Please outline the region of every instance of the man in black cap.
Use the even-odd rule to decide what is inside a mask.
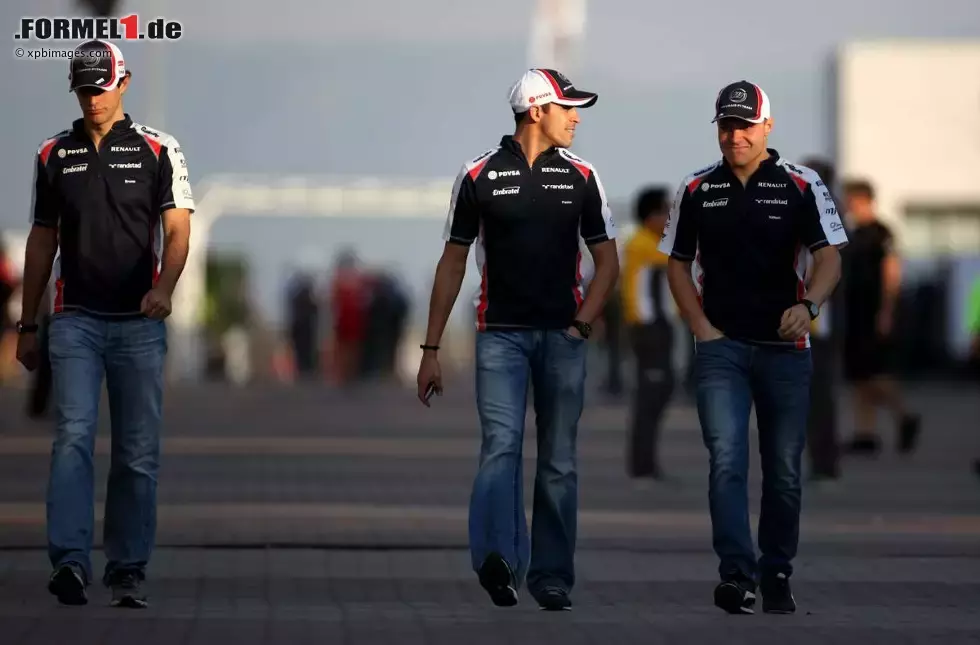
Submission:
[[[722,159],[687,176],[680,184],[659,249],[670,256],[667,273],[674,299],[696,338],[697,406],[704,442],[710,453],[709,499],[715,552],[718,556],[721,581],[714,593],[715,604],[730,613],[753,613],[756,584],[761,584],[764,612],[791,613],[797,608],[788,582],[798,544],[801,500],[800,463],[805,441],[812,366],[809,347],[809,327],[836,286],[840,273],[838,246],[847,242],[832,196],[819,176],[808,168],[788,162],[766,144],[773,125],[768,98],[759,86],[742,80],[720,90],[715,103],[715,120]],[[755,403],[763,479],[758,535],[761,558],[755,558],[748,509],[749,417]]]
[[[86,604],[86,588],[93,576],[90,553],[93,537],[93,455],[103,377],[108,391],[112,438],[103,538],[107,561],[102,580],[111,589],[113,606],[144,607],[147,599],[141,588],[155,536],[157,480],[166,336],[165,318],[171,313],[171,297],[186,260],[193,200],[184,155],[174,137],[132,121],[121,105],[131,77],[119,48],[110,43],[92,40],[76,48],[70,67],[70,89],[76,96],[83,115],[68,128],[42,142],[35,156],[32,225],[26,248],[22,316],[18,324],[18,358],[29,371],[38,368],[37,315],[54,264],[54,291],[48,335],[56,426],[47,496],[48,555],[54,569],[47,588],[64,604]]]
[[[470,245],[474,243],[482,283],[477,297],[476,388],[482,435],[479,470],[472,489],[469,524],[472,567],[496,606],[513,606],[525,572],[528,590],[543,610],[566,610],[572,605],[568,595],[575,581],[574,559],[578,508],[576,433],[583,405],[587,342],[592,327],[617,279],[619,267],[611,212],[595,167],[568,151],[579,122],[578,109],[594,105],[597,95],[575,89],[567,79],[554,70],[531,69],[511,87],[510,99],[517,129],[497,146],[463,165],[454,184],[444,236],[446,244],[435,275],[423,356],[418,373],[418,397],[428,406],[428,392],[443,389],[437,347],[459,291]],[[537,473],[534,490],[532,535],[529,546],[522,493],[522,444],[529,383],[533,388],[537,430]],[[595,272],[586,295],[582,280],[580,240],[584,240],[594,260]]]

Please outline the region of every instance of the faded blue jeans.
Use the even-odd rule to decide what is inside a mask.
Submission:
[[[113,321],[77,313],[64,313],[53,316],[49,330],[49,349],[53,381],[53,399],[57,425],[52,452],[47,498],[47,525],[49,560],[55,568],[71,562],[81,566],[88,582],[92,580],[91,552],[94,528],[94,479],[93,458],[103,378],[106,382],[111,426],[111,456],[105,505],[103,540],[107,562],[102,581],[107,583],[115,571],[131,571],[142,577],[153,547],[156,527],[156,496],[159,455],[164,360],[167,348],[165,322],[145,318]]]
[[[574,561],[578,513],[576,435],[583,406],[587,342],[564,331],[529,331],[480,331],[476,343],[476,392],[482,435],[479,468],[471,494],[469,517],[470,545],[473,569],[477,571],[491,552],[497,552],[511,565],[519,586],[526,577],[528,591],[533,595],[551,585],[571,590],[575,580]],[[522,447],[529,382],[533,388],[537,435],[537,457],[530,541],[528,537],[523,496]]]
[[[792,574],[792,561],[797,553],[801,504],[801,458],[805,443],[812,369],[810,350],[746,344],[728,337],[696,344],[697,406],[704,442],[710,453],[709,497],[714,549],[720,560],[719,573],[722,579],[741,577],[757,583],[761,575]],[[747,484],[749,463],[749,418],[753,401],[756,407],[761,466],[763,477],[758,539],[761,558],[756,559],[750,527]]]

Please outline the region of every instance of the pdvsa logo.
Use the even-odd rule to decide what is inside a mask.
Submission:
[[[487,177],[491,180],[495,180],[498,178],[517,176],[521,174],[519,170],[512,170],[496,171],[492,170],[487,173]]]

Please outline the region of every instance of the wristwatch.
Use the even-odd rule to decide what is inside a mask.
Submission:
[[[584,339],[588,339],[590,335],[592,330],[591,325],[583,321],[578,320],[574,320],[572,324]]]
[[[807,308],[811,321],[817,318],[820,312],[820,307],[812,301],[805,299],[801,299],[799,304],[802,304]]]
[[[18,334],[32,333],[36,333],[40,327],[36,324],[26,324],[20,321],[16,322],[16,330]]]

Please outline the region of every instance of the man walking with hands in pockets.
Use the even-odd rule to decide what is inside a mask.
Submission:
[[[697,407],[704,441],[710,456],[709,498],[714,549],[720,560],[714,603],[729,613],[753,613],[757,583],[763,596],[763,611],[792,614],[797,607],[789,583],[798,544],[801,500],[800,463],[806,435],[811,368],[808,329],[840,278],[840,259],[837,247],[847,242],[836,207],[820,177],[813,170],[788,162],[766,144],[773,125],[768,97],[757,85],[743,80],[724,87],[716,98],[714,120],[723,159],[684,178],[677,193],[659,249],[670,256],[667,269],[670,288],[683,317],[696,338]],[[761,558],[756,558],[749,522],[747,481],[749,458],[749,417],[753,402],[756,406],[763,484],[758,536]]]
[[[435,274],[424,351],[418,375],[418,395],[427,405],[429,388],[442,389],[437,347],[462,282],[469,246],[474,243],[482,283],[477,297],[476,374],[477,403],[482,431],[480,466],[472,489],[469,523],[472,567],[495,605],[510,606],[517,604],[517,590],[526,573],[527,589],[543,610],[570,609],[569,593],[575,581],[574,560],[578,504],[576,434],[583,403],[587,341],[593,320],[599,315],[617,278],[619,265],[610,210],[595,167],[568,151],[580,119],[578,110],[595,104],[598,95],[578,90],[556,70],[531,69],[512,86],[510,100],[517,131],[462,167],[455,181],[444,237],[446,244]],[[523,500],[522,445],[528,385],[533,385],[537,435],[537,461],[530,545],[528,539]],[[582,284],[580,238],[593,256],[596,272],[586,295]]]

